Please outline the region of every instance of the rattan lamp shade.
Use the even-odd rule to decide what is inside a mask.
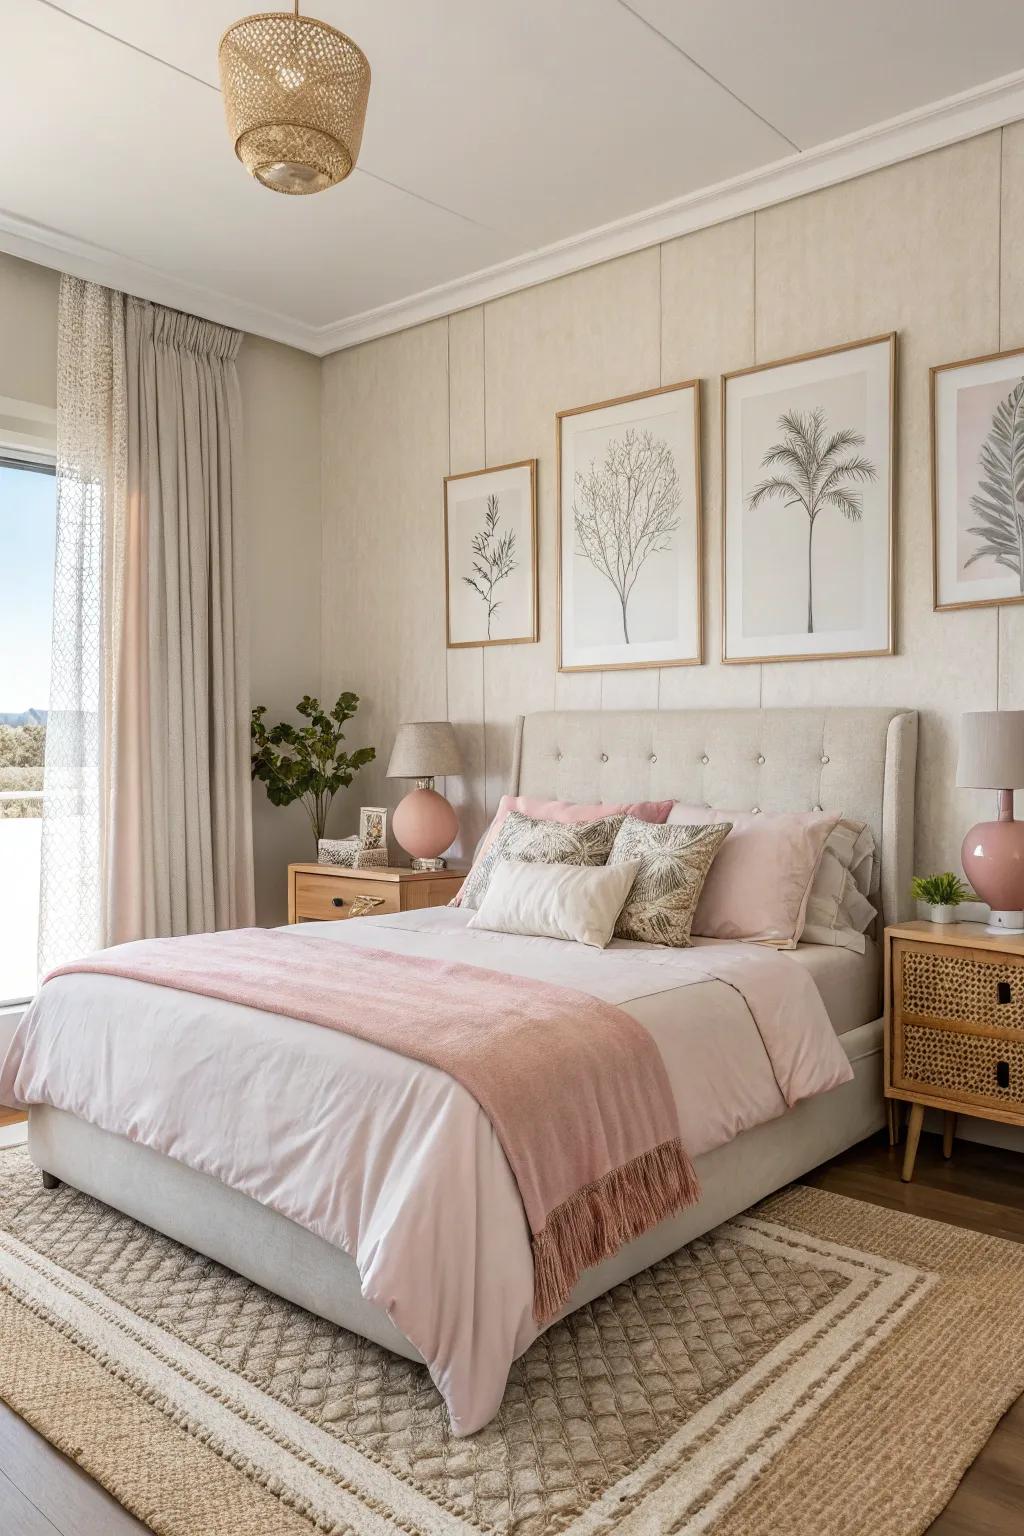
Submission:
[[[355,166],[361,143],[370,85],[370,66],[363,52],[345,34],[318,20],[300,15],[296,12],[268,13],[244,17],[225,32],[219,45],[219,66],[227,121],[237,155],[251,175],[272,190],[294,195],[320,191],[346,178]]]

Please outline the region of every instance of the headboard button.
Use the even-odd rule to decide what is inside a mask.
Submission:
[[[652,753],[650,756],[649,761],[653,764],[657,763],[657,755]]]
[[[759,765],[764,765],[765,759],[763,755],[759,755],[756,760]]]
[[[755,805],[750,812],[753,814],[760,814],[760,807]]]
[[[707,765],[709,762],[709,758],[707,754],[703,754],[701,758],[702,764]]]
[[[601,762],[607,763],[609,759],[607,753],[601,753]]]
[[[823,765],[827,765],[830,760],[828,755],[822,755],[820,760]]]

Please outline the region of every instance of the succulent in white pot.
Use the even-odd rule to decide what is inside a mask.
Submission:
[[[943,924],[957,921],[959,904],[970,898],[970,893],[957,876],[950,871],[931,876],[915,877],[912,883],[912,894],[918,903],[927,907],[927,914],[932,922]]]

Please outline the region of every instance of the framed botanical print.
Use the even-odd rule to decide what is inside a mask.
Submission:
[[[931,396],[934,607],[939,610],[1024,602],[1024,348],[931,368]]]
[[[559,670],[563,672],[694,665],[703,661],[699,381],[691,381],[557,413],[559,524]]]
[[[728,374],[722,380],[722,503],[723,661],[730,663],[822,659],[891,654],[894,648],[894,475],[896,338],[894,333]]]
[[[536,459],[445,477],[445,522],[447,647],[534,643],[538,637],[538,588],[536,493]]]

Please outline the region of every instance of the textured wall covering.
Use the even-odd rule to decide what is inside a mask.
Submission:
[[[1024,342],[1024,123],[331,357],[324,361],[324,689],[349,685],[366,698],[365,722],[385,762],[399,720],[449,716],[457,725],[468,769],[449,785],[471,847],[506,785],[514,714],[537,709],[885,704],[921,709],[917,861],[920,868],[956,867],[961,834],[988,807],[987,795],[952,788],[959,712],[964,708],[1024,707],[1024,608],[932,613],[928,366]],[[898,497],[898,655],[893,658],[723,667],[719,662],[719,373],[891,329],[900,331]],[[703,668],[559,675],[556,670],[556,557],[555,410],[695,376],[706,379],[702,401],[706,552],[707,665]],[[530,456],[539,458],[541,635],[538,645],[447,652],[445,648],[441,476]],[[357,799],[394,803],[403,791],[376,766],[362,779]]]

